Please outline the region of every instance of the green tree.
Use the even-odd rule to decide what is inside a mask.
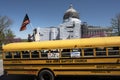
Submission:
[[[120,13],[118,14],[113,18],[112,18],[111,22],[113,30],[114,30],[115,34],[120,36]]]

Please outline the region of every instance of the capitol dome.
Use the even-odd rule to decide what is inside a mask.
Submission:
[[[79,19],[79,13],[73,8],[72,3],[67,11],[66,9],[66,11],[63,17],[63,20],[68,19],[71,17],[71,18],[75,18]]]

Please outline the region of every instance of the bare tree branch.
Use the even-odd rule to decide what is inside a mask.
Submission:
[[[6,41],[8,37],[14,38],[13,37],[15,36],[11,36],[9,35],[14,35],[10,29],[11,28],[9,28],[12,23],[12,20],[10,19],[6,16],[0,16],[0,46],[3,42],[4,43],[8,42]]]
[[[116,31],[118,31],[114,33],[118,33],[116,34],[120,36],[120,13],[116,15],[115,18],[112,18],[111,21],[112,26],[115,32]]]

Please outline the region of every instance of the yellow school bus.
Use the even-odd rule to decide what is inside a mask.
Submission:
[[[38,76],[38,79],[41,80],[54,80],[55,76],[62,75],[98,75],[103,76],[101,75],[112,76],[120,76],[120,37],[116,36],[117,37],[110,37],[90,38],[75,39],[63,40],[46,41],[36,42],[28,42],[12,43],[5,45],[2,48],[3,58],[3,62],[4,70],[7,71],[8,74],[29,74]]]

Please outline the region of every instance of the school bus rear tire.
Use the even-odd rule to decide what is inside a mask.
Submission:
[[[45,70],[47,69],[40,71],[38,76],[38,80],[54,80],[55,77],[53,73],[49,70]]]

